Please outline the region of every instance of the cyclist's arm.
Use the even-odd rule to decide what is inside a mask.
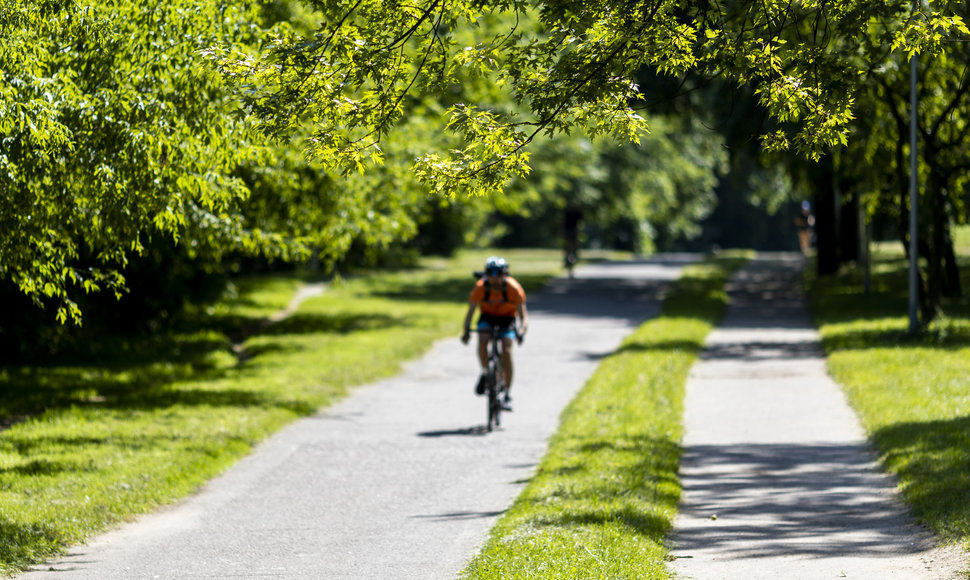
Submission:
[[[519,334],[524,336],[527,330],[528,326],[528,316],[526,306],[524,302],[523,302],[517,305],[517,312],[519,319]]]
[[[470,327],[473,316],[479,304],[475,302],[469,302],[469,305],[463,324],[462,340],[467,342],[470,332]]]

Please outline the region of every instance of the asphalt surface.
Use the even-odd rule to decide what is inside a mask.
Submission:
[[[895,481],[881,472],[857,419],[838,386],[827,375],[818,336],[811,322],[800,282],[801,259],[795,255],[761,256],[739,272],[728,285],[731,302],[722,325],[710,334],[700,360],[691,370],[685,404],[685,452],[681,469],[683,496],[671,543],[674,571],[679,579],[715,580],[796,579],[943,579],[960,577],[957,572],[968,567],[966,557],[958,548],[938,549],[929,533],[915,526],[897,497]]]
[[[603,358],[614,351],[623,337],[648,318],[656,316],[663,293],[688,257],[671,256],[642,262],[600,265],[579,269],[575,280],[557,280],[543,294],[529,295],[530,333],[516,353],[514,413],[504,414],[501,430],[485,434],[485,400],[473,394],[478,368],[473,345],[463,346],[457,338],[461,321],[456,319],[456,337],[436,343],[429,353],[395,378],[358,388],[350,397],[316,416],[295,422],[256,448],[252,454],[187,500],[94,539],[89,545],[73,548],[66,557],[37,567],[22,579],[101,580],[224,578],[407,579],[453,579],[482,544],[490,528],[519,492],[545,452],[547,440],[558,424],[558,415]]]

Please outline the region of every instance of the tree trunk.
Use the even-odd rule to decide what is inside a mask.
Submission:
[[[840,216],[839,259],[840,263],[855,261],[859,261],[860,256],[859,251],[859,241],[860,237],[858,216],[859,208],[858,200],[855,197],[847,202],[842,202]]]
[[[834,169],[831,156],[825,156],[818,163],[811,183],[815,193],[815,227],[817,252],[816,257],[818,274],[822,276],[835,274],[838,270],[839,264],[839,232],[837,216],[836,196],[834,189]]]
[[[949,227],[947,227],[946,238],[946,242],[943,249],[944,253],[944,274],[943,295],[950,298],[957,298],[962,297],[962,285],[960,279],[960,275],[959,268],[954,251],[952,238],[950,234]]]

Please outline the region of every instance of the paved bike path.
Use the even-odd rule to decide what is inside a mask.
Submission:
[[[959,570],[966,568],[966,558],[959,548],[938,549],[929,533],[915,526],[897,496],[893,479],[881,473],[860,425],[840,389],[826,374],[824,357],[801,290],[801,258],[791,255],[762,255],[736,274],[728,286],[730,305],[721,326],[713,331],[686,384],[684,453],[680,475],[684,492],[671,543],[675,576],[682,580],[830,579],[834,578],[940,580],[960,577]]]
[[[473,346],[463,346],[457,338],[460,322],[456,319],[456,337],[436,343],[426,356],[409,366],[397,377],[359,388],[346,400],[315,416],[299,420],[258,446],[251,455],[183,502],[96,538],[89,545],[73,548],[67,557],[40,566],[21,577],[30,580],[105,580],[218,578],[417,579],[452,579],[471,558],[500,514],[510,505],[545,452],[547,439],[557,426],[559,414],[599,363],[632,329],[657,313],[662,293],[689,257],[669,257],[639,262],[596,265],[578,269],[576,280],[556,280],[544,293],[529,296],[530,333],[516,356],[515,413],[503,414],[502,429],[485,435],[486,402],[473,394],[477,366]]]

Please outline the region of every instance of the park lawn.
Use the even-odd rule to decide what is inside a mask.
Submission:
[[[295,314],[273,325],[265,322],[268,316],[287,306],[295,291],[306,281],[303,275],[280,275],[239,280],[224,301],[199,312],[181,332],[149,337],[140,342],[107,341],[119,354],[82,365],[0,368],[0,417],[16,419],[0,435],[0,573],[10,574],[49,558],[109,527],[183,497],[248,453],[253,446],[284,425],[344,396],[351,387],[396,374],[403,362],[421,355],[436,339],[459,334],[475,269],[480,269],[488,251],[463,252],[453,259],[425,259],[419,268],[355,276],[331,281],[324,293],[305,302]],[[538,289],[550,275],[560,273],[559,252],[551,250],[502,251],[527,289]]]
[[[966,298],[948,301],[944,306],[946,315],[916,337],[908,333],[907,263],[900,248],[886,245],[874,253],[870,293],[864,293],[861,275],[848,269],[833,277],[810,280],[813,311],[827,353],[829,374],[842,386],[878,452],[885,469],[896,476],[902,494],[918,521],[935,531],[944,542],[955,542],[970,550],[970,304]],[[957,254],[970,257],[970,247],[960,247]],[[965,271],[970,264],[964,257],[960,267]],[[963,279],[964,290],[970,280]]]
[[[463,579],[489,580],[528,579],[668,578],[664,540],[672,525],[681,493],[678,477],[683,399],[687,375],[707,335],[723,315],[727,299],[722,287],[728,274],[745,263],[745,254],[730,253],[685,268],[676,290],[667,297],[660,317],[645,323],[626,339],[615,353],[604,359],[582,390],[562,414],[561,424],[533,478],[493,529],[485,546],[460,575]]]

